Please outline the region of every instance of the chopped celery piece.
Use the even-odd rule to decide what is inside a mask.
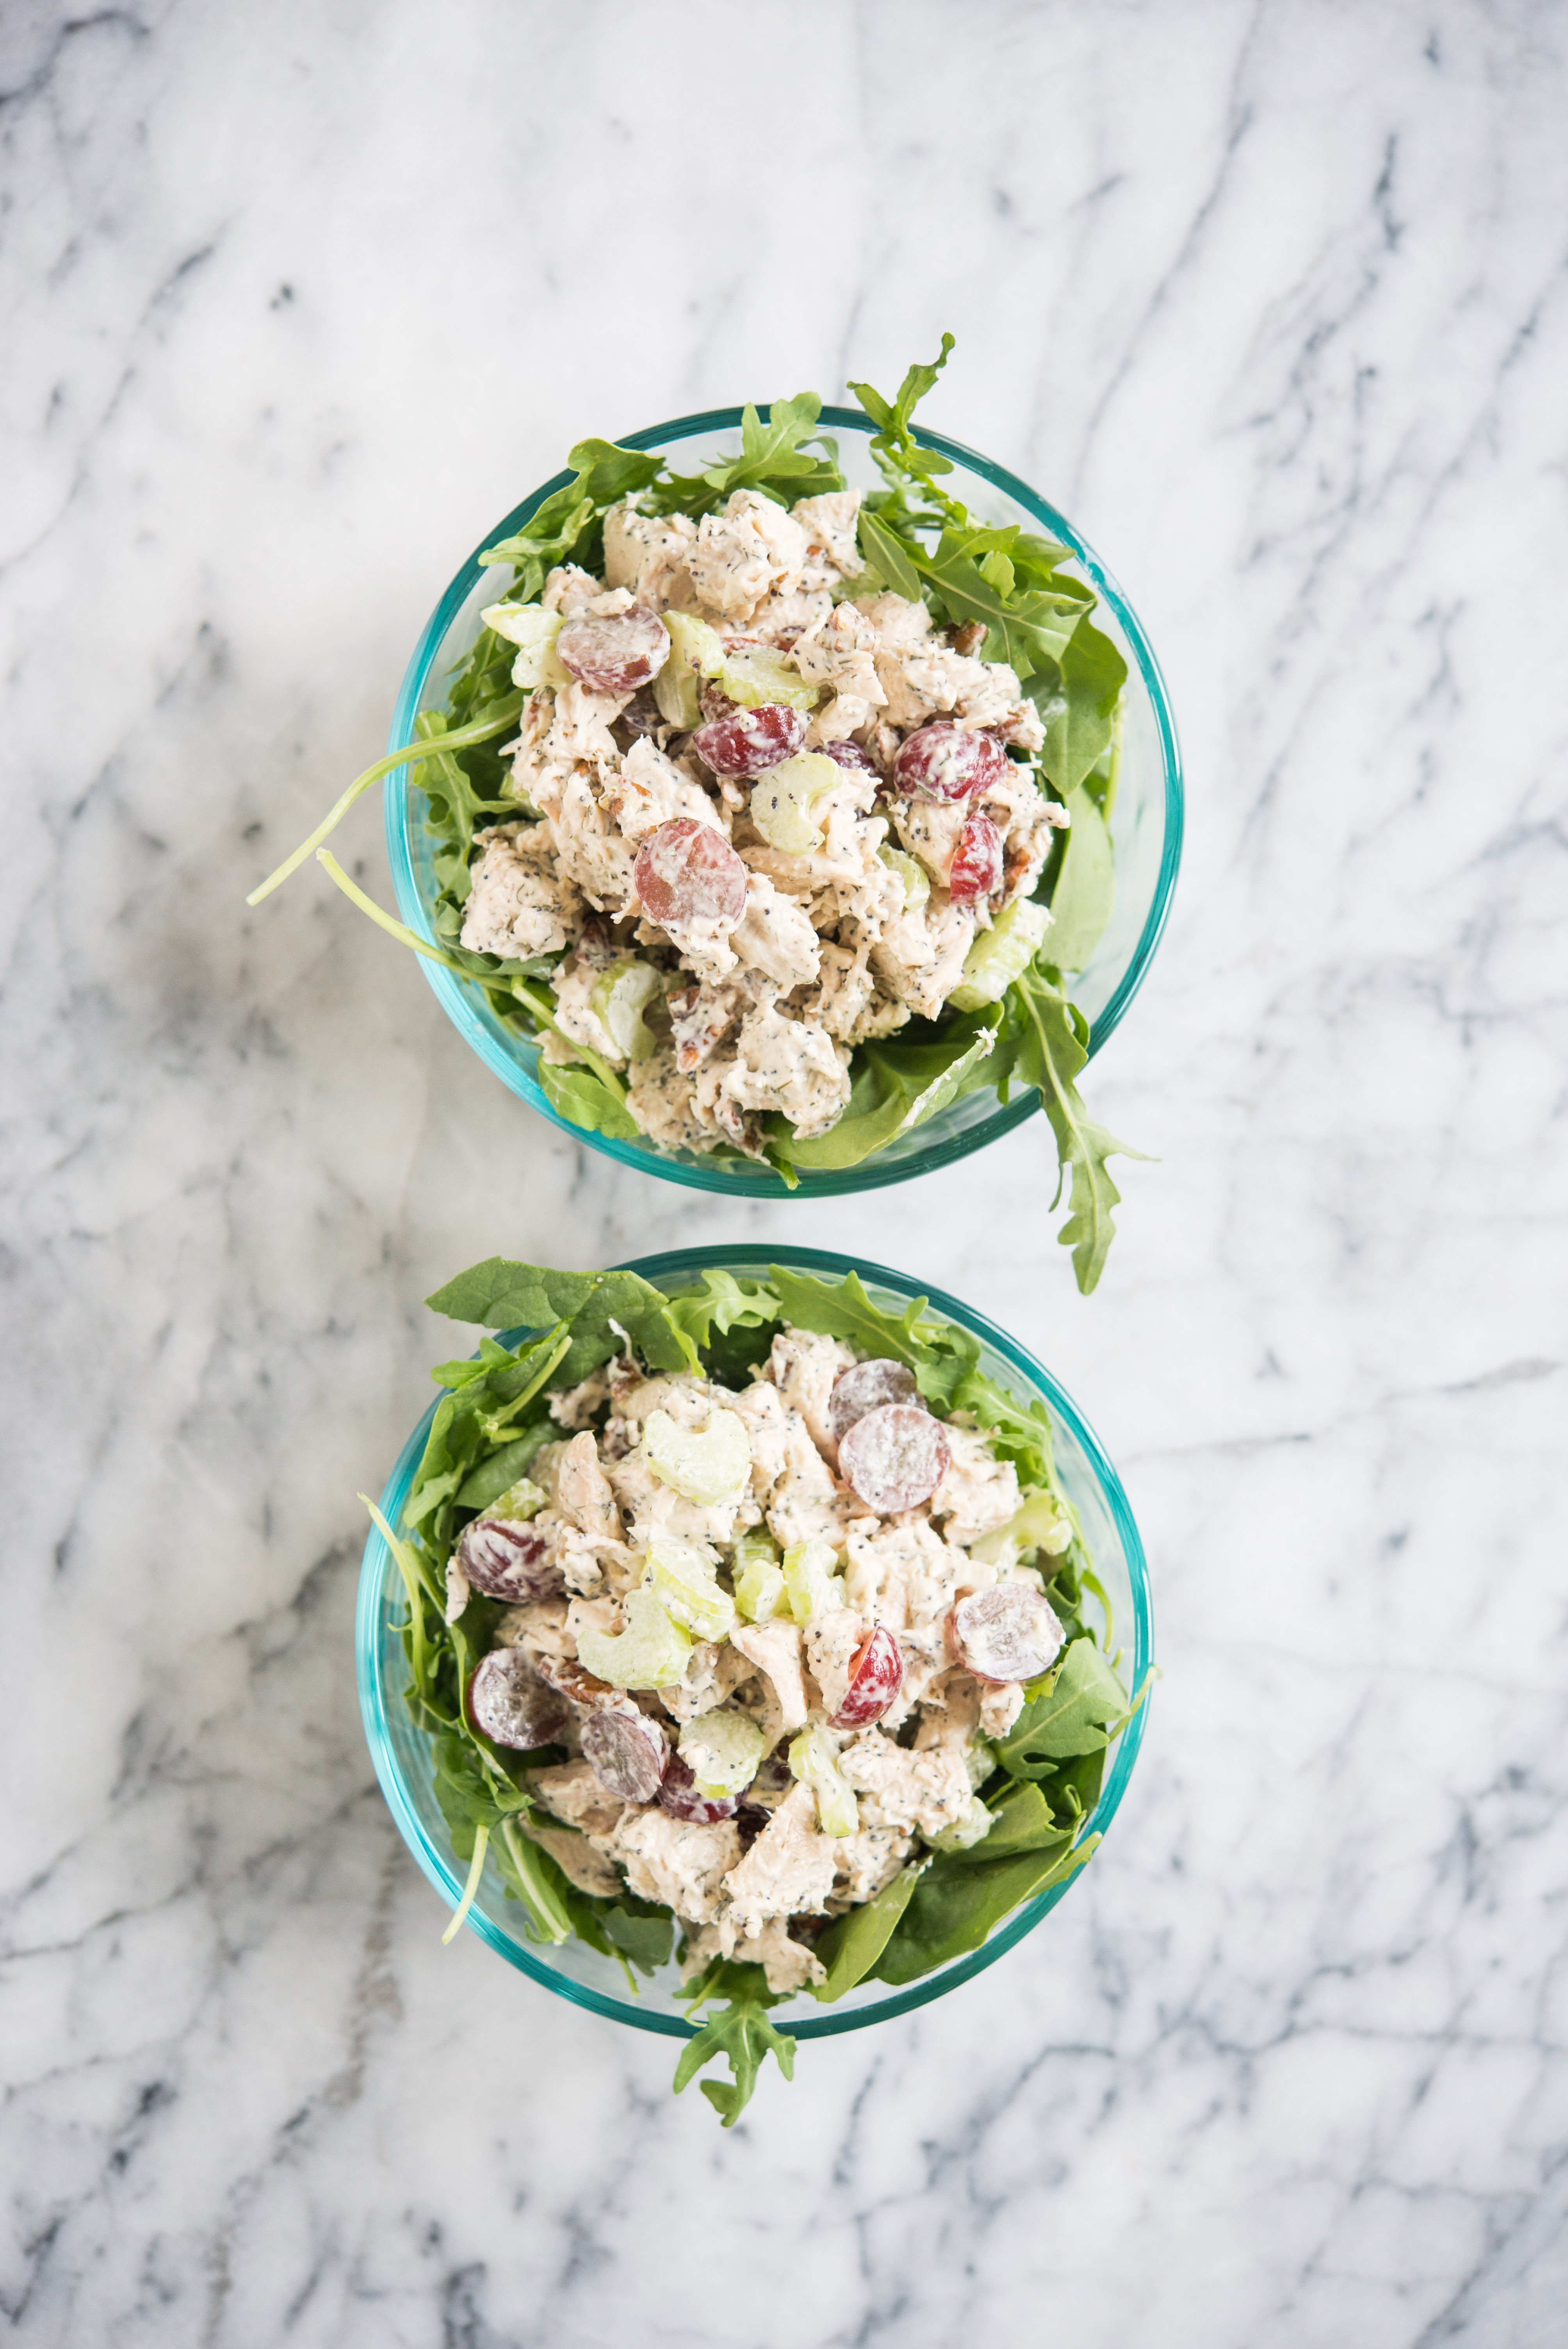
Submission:
[[[1000,1566],[1012,1565],[1027,1551],[1038,1550],[1055,1557],[1067,1550],[1073,1537],[1073,1526],[1054,1495],[1045,1488],[1035,1488],[1025,1495],[1019,1508],[1006,1524],[984,1535],[970,1545],[970,1555],[980,1562]]]
[[[789,1749],[789,1766],[795,1779],[810,1786],[816,1797],[819,1826],[823,1833],[838,1838],[856,1833],[859,1825],[857,1798],[838,1767],[836,1750],[827,1732],[820,1724],[810,1724],[792,1740]]]
[[[653,683],[655,703],[666,723],[689,731],[701,721],[699,678],[717,678],[726,663],[723,644],[717,632],[705,621],[685,613],[670,612],[663,616],[671,638],[670,655]]]
[[[801,752],[766,771],[754,784],[750,802],[750,820],[769,845],[788,853],[806,853],[821,845],[823,832],[811,814],[812,803],[844,781],[844,771],[823,753]]]
[[[762,1622],[789,1612],[783,1571],[776,1557],[759,1557],[749,1558],[735,1578],[736,1602],[742,1617],[749,1622]]]
[[[620,1634],[609,1634],[586,1627],[578,1638],[578,1660],[588,1671],[614,1687],[647,1690],[674,1684],[684,1679],[693,1642],[686,1631],[671,1619],[654,1590],[645,1585],[630,1592],[624,1602],[625,1628]]]
[[[726,1639],[736,1624],[736,1605],[717,1583],[714,1558],[702,1547],[668,1534],[657,1534],[648,1546],[648,1581],[667,1615],[699,1640],[712,1641]]]
[[[837,1555],[827,1542],[813,1537],[787,1550],[782,1560],[783,1579],[792,1618],[802,1625],[816,1615],[835,1610],[844,1604],[843,1585],[836,1571]]]
[[[661,975],[650,964],[633,958],[614,964],[601,974],[590,995],[590,1007],[610,1036],[620,1056],[635,1063],[655,1050],[655,1040],[642,1017],[648,1004],[661,995]]]
[[[525,1476],[513,1485],[482,1513],[486,1516],[510,1522],[528,1522],[545,1504],[548,1496],[544,1490]]]
[[[684,1725],[678,1737],[678,1752],[692,1772],[699,1793],[719,1799],[740,1793],[753,1779],[767,1745],[761,1732],[750,1719],[734,1708],[723,1707],[704,1713]]]
[[[896,874],[903,887],[905,910],[913,912],[925,905],[930,895],[930,879],[925,868],[917,859],[896,848],[884,845],[878,850],[879,858]]]
[[[782,1571],[776,1545],[765,1527],[758,1527],[738,1537],[732,1547],[731,1569],[738,1606],[744,1619],[757,1623],[788,1612]]]
[[[748,1491],[751,1464],[750,1442],[745,1423],[733,1411],[715,1410],[706,1430],[698,1432],[681,1428],[665,1412],[655,1410],[650,1413],[644,1430],[644,1453],[655,1477],[688,1500],[706,1506],[737,1504]]]
[[[1019,899],[1006,905],[989,930],[977,936],[967,955],[959,985],[947,998],[951,1006],[961,1010],[975,1010],[1002,999],[1009,986],[1023,973],[1042,944],[1051,918],[1047,909],[1029,900]]]
[[[777,650],[761,646],[743,647],[725,657],[717,677],[720,688],[734,702],[751,709],[769,705],[785,705],[803,710],[813,709],[819,698],[819,688],[803,679],[797,667]]]
[[[512,669],[512,682],[520,687],[562,686],[573,680],[554,651],[555,639],[562,624],[562,615],[538,605],[516,605],[502,602],[483,609],[480,619],[499,635],[520,647]]]
[[[972,1795],[969,1810],[965,1816],[947,1828],[925,1836],[924,1840],[936,1851],[956,1851],[972,1847],[988,1835],[994,1823],[994,1816],[976,1795]]]

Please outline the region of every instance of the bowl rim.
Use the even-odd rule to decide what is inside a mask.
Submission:
[[[752,1174],[665,1158],[645,1143],[624,1141],[576,1126],[558,1112],[535,1080],[500,1044],[479,1015],[478,990],[446,967],[420,956],[422,971],[449,1020],[482,1061],[517,1095],[570,1137],[623,1164],[679,1185],[742,1197],[820,1199],[908,1181],[963,1158],[1001,1137],[1043,1108],[1037,1091],[1027,1087],[972,1125],[900,1163],[879,1165],[876,1154],[855,1168],[805,1174],[794,1192],[771,1167]],[[1169,691],[1147,633],[1120,585],[1080,533],[1056,508],[1009,470],[950,437],[915,426],[913,436],[923,446],[946,455],[1003,491],[1067,545],[1109,605],[1137,661],[1155,717],[1163,771],[1164,797],[1161,862],[1150,905],[1130,960],[1108,1005],[1090,1027],[1088,1053],[1091,1060],[1113,1033],[1142,984],[1166,926],[1181,859],[1184,825],[1184,773]],[[411,744],[421,694],[449,626],[483,574],[479,554],[513,532],[573,476],[564,470],[541,485],[492,527],[445,589],[418,641],[399,689],[387,738],[388,755]],[[428,944],[438,945],[417,881],[407,834],[408,769],[392,769],[383,786],[384,825],[395,893],[403,922]],[[647,450],[674,436],[736,429],[745,411],[731,407],[709,409],[624,433],[616,445]],[[827,406],[820,410],[820,426],[873,435],[878,427],[862,410]],[[761,403],[758,414],[770,418],[771,403]]]
[[[1133,1651],[1130,1693],[1144,1683],[1152,1659],[1153,1619],[1148,1560],[1124,1486],[1100,1440],[1060,1382],[1018,1341],[962,1300],[892,1269],[837,1253],[787,1244],[717,1243],[641,1256],[609,1268],[636,1272],[645,1278],[701,1270],[707,1266],[753,1267],[779,1260],[805,1269],[860,1276],[909,1298],[923,1297],[934,1310],[979,1336],[1015,1367],[1071,1433],[1094,1473],[1123,1547],[1131,1594]],[[396,1767],[387,1720],[388,1704],[403,1702],[401,1690],[387,1690],[380,1671],[382,1616],[392,1559],[374,1525],[364,1547],[356,1603],[356,1657],[362,1720],[376,1775],[399,1832],[427,1878],[452,1909],[462,1897],[466,1873],[430,1838]],[[1006,1954],[1049,1914],[1086,1871],[1082,1868],[1027,1902],[976,1951],[882,2000],[854,2009],[791,2017],[787,2027],[799,2039],[828,2037],[909,2013],[971,1980]],[[692,2037],[699,2026],[682,2017],[655,2013],[562,1975],[509,1937],[475,1906],[466,1924],[500,1957],[548,1990],[610,2020],[667,2036]],[[1113,1746],[1111,1764],[1082,1833],[1106,1835],[1122,1801],[1146,1732],[1149,1693]],[[440,1398],[436,1399],[405,1443],[377,1505],[394,1527]]]

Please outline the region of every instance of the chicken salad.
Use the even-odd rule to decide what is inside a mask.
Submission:
[[[885,487],[866,494],[846,484],[814,394],[747,412],[741,455],[684,479],[637,450],[587,440],[573,450],[573,477],[480,562],[511,574],[450,684],[445,709],[420,712],[412,762],[434,843],[433,945],[385,916],[317,845],[358,790],[398,761],[378,761],[253,903],[315,846],[336,880],[406,942],[484,987],[496,1014],[539,1042],[538,1082],[556,1112],[579,1128],[743,1173],[773,1170],[790,1185],[863,1163],[968,1093],[1036,1087],[1054,1131],[1069,1208],[1062,1237],[1085,1289],[1103,1269],[1118,1195],[1107,1162],[1125,1146],[1088,1117],[1076,1091],[1089,1033],[1068,990],[1109,918],[1116,877],[1110,836],[1127,669],[1065,547],[1017,527],[978,525],[942,485],[951,462],[915,436],[910,416],[948,354],[911,370],[893,402],[858,383]]]
[[[852,1276],[834,1283],[779,1265],[757,1280],[714,1271],[671,1298],[630,1274],[574,1275],[490,1258],[434,1296],[437,1309],[500,1328],[521,1317],[533,1334],[436,1371],[446,1392],[396,1530],[377,1518],[405,1578],[409,1706],[434,1741],[436,1791],[469,1876],[461,1917],[491,1856],[537,1940],[583,1940],[633,1974],[677,1959],[694,2011],[723,2004],[692,2046],[732,2060],[733,2082],[704,2084],[727,2119],[759,2045],[789,2059],[767,2010],[800,1995],[831,2002],[867,1978],[902,1983],[979,1944],[1000,1918],[1084,1863],[1106,1748],[1136,1710],[1113,1664],[1109,1606],[1052,1464],[1049,1420],[983,1374],[969,1334],[912,1307],[895,1317]]]

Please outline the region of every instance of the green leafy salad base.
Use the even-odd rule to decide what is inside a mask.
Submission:
[[[613,1899],[583,1893],[522,1828],[558,1824],[528,1791],[528,1771],[562,1757],[557,1746],[521,1754],[495,1744],[472,1725],[463,1695],[503,1608],[475,1593],[456,1622],[446,1621],[445,1566],[463,1526],[519,1481],[542,1444],[562,1433],[549,1413],[550,1395],[577,1384],[628,1341],[651,1371],[702,1372],[720,1385],[743,1383],[785,1324],[842,1340],[861,1354],[905,1362],[936,1416],[965,1411],[988,1431],[995,1455],[1015,1464],[1024,1493],[1045,1492],[1073,1529],[1065,1552],[1037,1557],[1067,1640],[1055,1668],[1026,1690],[1026,1703],[980,1792],[995,1823],[973,1847],[914,1858],[881,1894],[829,1923],[815,1944],[828,1978],[809,1995],[830,2004],[866,1981],[903,1987],[979,1948],[1003,1920],[1086,1864],[1100,1838],[1088,1827],[1100,1791],[1107,1751],[1140,1705],[1117,1671],[1111,1608],[1055,1470],[1050,1418],[1039,1399],[1025,1403],[981,1368],[979,1340],[912,1299],[897,1314],[874,1299],[854,1272],[836,1280],[776,1264],[762,1279],[709,1268],[693,1287],[669,1296],[633,1272],[571,1273],[496,1257],[472,1267],[426,1300],[434,1310],[511,1336],[484,1339],[476,1356],[439,1364],[431,1375],[444,1390],[396,1529],[369,1504],[401,1575],[407,1609],[399,1633],[408,1670],[405,1702],[430,1744],[434,1792],[469,1882],[448,1939],[468,1912],[489,1857],[521,1911],[523,1939],[548,1947],[575,1938],[621,1967],[630,1989],[679,1955],[683,1927],[668,1909],[625,1892]],[[733,2077],[701,2084],[727,2127],[745,2106],[767,2052],[791,2072],[794,2039],[769,2017],[779,2003],[759,1964],[718,1960],[676,1993],[703,2023],[682,2054],[676,2088],[722,2055]]]

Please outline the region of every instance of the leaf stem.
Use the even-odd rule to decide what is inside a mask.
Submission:
[[[450,1943],[463,1925],[475,1899],[484,1867],[490,1833],[488,1824],[477,1825],[474,1849],[468,1878],[460,1901],[441,1937],[443,1946]]]
[[[254,907],[289,877],[334,829],[353,803],[376,782],[405,764],[418,769],[437,751],[473,747],[508,730],[521,714],[523,697],[520,694],[503,702],[500,713],[422,742],[413,742],[375,761],[350,784],[315,831],[244,901]]]
[[[413,1646],[413,1663],[416,1679],[423,1692],[425,1675],[424,1594],[422,1580],[407,1552],[407,1547],[392,1530],[379,1508],[366,1495],[360,1493],[357,1496],[367,1509],[372,1519],[397,1566],[405,1586],[409,1607]]]
[[[386,911],[357,886],[327,849],[318,848],[315,855],[335,883],[356,905],[389,935],[420,955],[438,963],[462,978],[474,978],[484,983],[483,975],[471,973],[451,957],[424,940]]]

